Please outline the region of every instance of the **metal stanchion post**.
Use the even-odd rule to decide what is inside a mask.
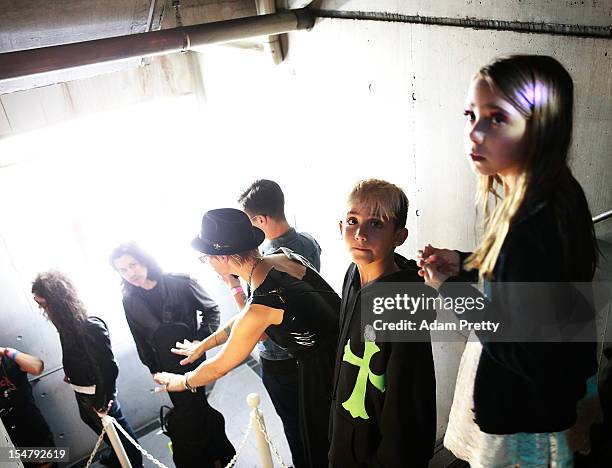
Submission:
[[[259,417],[263,426],[265,429],[265,423],[261,414],[258,408],[260,401],[260,397],[257,393],[252,393],[247,396],[247,403],[252,409],[250,417],[255,433],[262,468],[273,468],[273,466],[270,448],[266,440],[265,435],[258,422]]]
[[[109,415],[105,415],[101,417],[101,419],[109,438],[112,446],[118,458],[122,468],[132,468],[131,464],[128,458],[124,448],[119,437],[116,429],[113,424],[111,419]]]

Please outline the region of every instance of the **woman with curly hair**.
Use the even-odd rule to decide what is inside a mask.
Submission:
[[[32,292],[35,300],[46,316],[56,328],[60,336],[62,351],[62,359],[66,382],[70,384],[75,394],[81,419],[98,435],[103,431],[100,416],[107,414],[112,417],[136,440],[136,435],[128,422],[123,415],[117,398],[116,383],[118,368],[112,352],[108,327],[100,318],[88,316],[85,306],[80,299],[72,282],[66,275],[58,271],[52,270],[37,275],[32,285]],[[128,456],[133,467],[142,467],[142,457],[140,452],[120,434]],[[109,458],[100,460],[104,464],[119,465],[117,455],[113,452]],[[105,437],[106,443],[110,441]]]

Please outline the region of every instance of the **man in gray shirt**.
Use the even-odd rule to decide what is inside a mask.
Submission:
[[[253,225],[263,230],[266,238],[259,248],[263,255],[270,255],[282,247],[289,249],[305,258],[319,272],[321,247],[310,234],[298,232],[288,224],[284,211],[284,195],[279,185],[271,180],[262,179],[254,182],[240,197],[238,201],[250,218]],[[298,377],[296,361],[288,352],[268,339],[258,344],[262,370],[262,381],[268,392],[276,410],[283,423],[284,431],[290,447],[294,466],[298,468],[306,465],[299,433],[298,395]]]

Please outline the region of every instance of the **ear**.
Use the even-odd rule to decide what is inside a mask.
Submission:
[[[406,240],[408,236],[408,229],[404,227],[402,228],[397,230],[394,237],[394,242],[396,247],[401,246]]]

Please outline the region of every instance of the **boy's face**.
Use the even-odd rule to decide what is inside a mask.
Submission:
[[[343,220],[340,221],[340,228],[343,239],[353,262],[359,265],[363,265],[382,260],[392,255],[396,247],[400,245],[405,241],[408,232],[406,228],[397,229],[393,220],[386,220],[373,216],[354,206],[349,206]]]

